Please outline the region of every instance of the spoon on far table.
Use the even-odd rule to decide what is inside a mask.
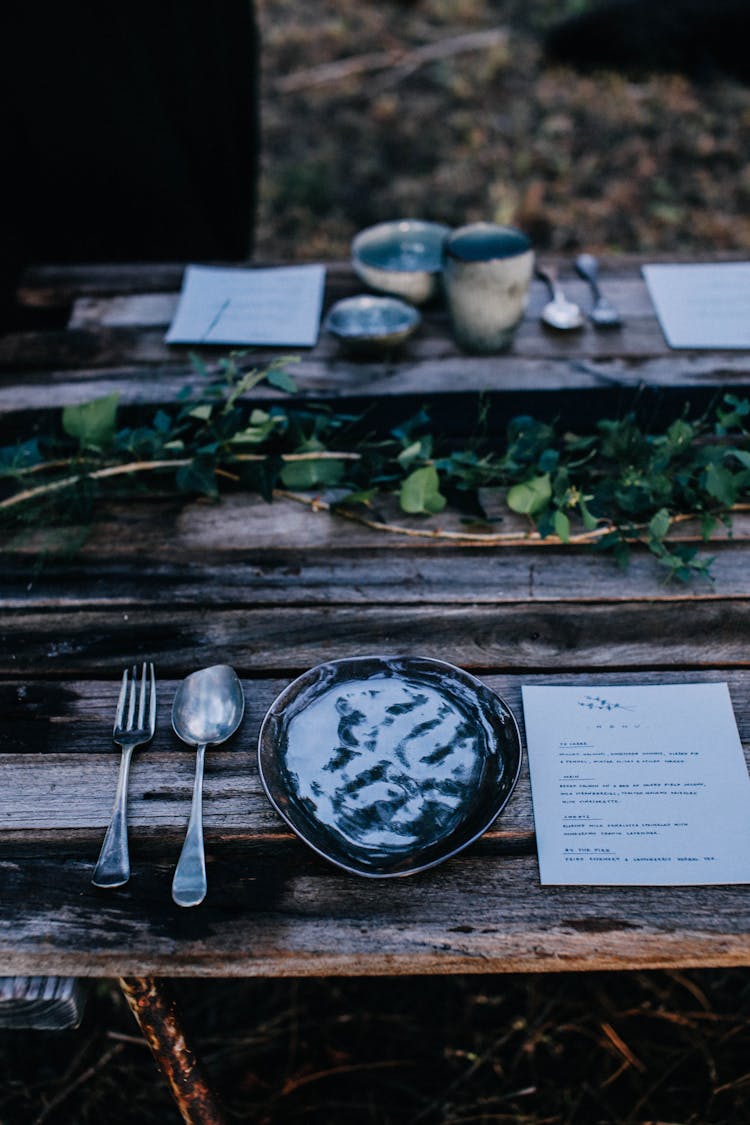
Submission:
[[[244,698],[240,681],[232,668],[226,665],[217,665],[192,673],[179,686],[173,702],[172,725],[175,732],[185,743],[197,746],[197,757],[191,810],[187,833],[172,883],[172,897],[179,906],[195,906],[204,900],[207,890],[207,880],[203,839],[202,816],[202,787],[205,751],[208,745],[217,745],[227,740],[238,728],[244,714]]]
[[[576,269],[580,276],[590,284],[594,301],[588,315],[596,328],[617,328],[623,323],[619,312],[609,300],[601,294],[598,284],[598,263],[595,257],[589,254],[581,254],[576,259],[575,263]]]
[[[537,269],[538,276],[547,283],[552,298],[544,307],[540,315],[543,323],[549,327],[559,331],[567,331],[581,328],[583,324],[583,317],[579,306],[567,299],[558,283],[557,271],[553,266],[546,269]]]

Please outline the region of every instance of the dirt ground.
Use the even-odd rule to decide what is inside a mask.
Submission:
[[[416,216],[457,224],[481,218],[518,224],[529,232],[539,249],[662,252],[715,249],[750,250],[750,87],[716,73],[700,84],[679,73],[634,77],[609,70],[582,76],[565,67],[544,66],[542,36],[560,18],[586,7],[585,0],[386,0],[378,4],[336,0],[261,0],[259,12],[263,43],[263,126],[265,142],[256,254],[274,258],[347,257],[350,239],[360,227],[385,218]]]

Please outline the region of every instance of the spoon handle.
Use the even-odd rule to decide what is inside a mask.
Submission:
[[[545,268],[537,267],[536,271],[539,278],[545,282],[552,298],[556,302],[561,303],[565,301],[564,295],[558,281],[558,275],[557,268],[553,266],[549,266]]]
[[[186,836],[174,875],[172,886],[172,897],[176,904],[185,907],[197,905],[204,900],[207,890],[207,880],[203,838],[202,815],[202,789],[206,744],[197,746],[196,765],[191,810]]]
[[[598,284],[598,263],[595,257],[589,254],[581,254],[576,258],[575,265],[577,271],[582,279],[586,280],[590,286],[595,299],[600,299],[600,292]]]

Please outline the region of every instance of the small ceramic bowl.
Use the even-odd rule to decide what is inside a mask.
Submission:
[[[374,289],[401,297],[415,304],[423,304],[439,292],[444,243],[451,229],[442,224],[413,219],[406,219],[381,223],[363,230],[356,235],[351,244],[352,265],[359,278]]]
[[[403,343],[417,328],[421,320],[419,312],[412,306],[397,298],[381,296],[360,295],[341,300],[332,306],[326,317],[325,326],[349,351],[364,354],[377,354],[389,352]]]

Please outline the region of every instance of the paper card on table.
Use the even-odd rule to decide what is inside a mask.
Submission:
[[[703,264],[663,264],[643,265],[642,271],[667,343],[673,348],[750,349],[750,262]]]
[[[554,885],[691,885],[750,883],[750,781],[726,683],[652,686],[526,686],[522,687],[541,882]]]
[[[325,277],[325,266],[312,264],[288,267],[247,269],[206,267],[191,265],[186,269],[178,307],[166,337],[167,343],[285,346],[313,346],[318,339]]]

